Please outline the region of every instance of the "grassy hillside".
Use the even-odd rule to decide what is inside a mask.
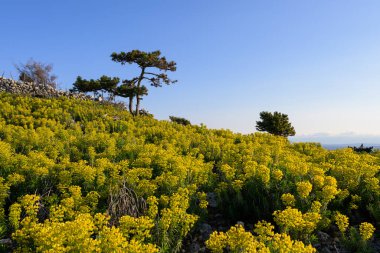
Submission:
[[[312,252],[331,242],[322,236],[332,239],[341,238],[338,247],[345,247],[354,252],[370,251],[373,229],[380,224],[379,154],[356,154],[350,149],[327,151],[317,144],[290,144],[287,139],[266,134],[240,135],[227,130],[210,130],[203,126],[185,126],[144,116],[133,117],[125,110],[109,105],[66,98],[50,99],[33,98],[0,93],[0,238],[11,238],[11,244],[4,244],[2,249],[23,252],[177,252],[198,247],[197,251],[225,252]]]

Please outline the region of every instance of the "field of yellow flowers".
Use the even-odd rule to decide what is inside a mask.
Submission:
[[[208,224],[211,229],[196,251],[203,252],[315,252],[321,247],[320,233],[339,239],[341,247],[350,252],[374,252],[372,244],[380,223],[380,153],[358,154],[349,149],[330,151],[323,149],[319,144],[307,143],[292,144],[285,138],[256,133],[248,135],[236,134],[228,130],[211,130],[204,126],[185,126],[144,116],[132,117],[127,111],[112,105],[66,98],[50,99],[26,97],[0,93],[0,239],[11,239],[0,246],[2,251],[33,252],[187,252],[189,241],[198,236],[200,224]],[[210,203],[212,195],[215,203]]]

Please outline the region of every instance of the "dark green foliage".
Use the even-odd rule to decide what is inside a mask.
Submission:
[[[131,64],[136,63],[139,67],[144,69],[152,67],[156,68],[163,71],[176,71],[176,63],[173,61],[167,61],[165,57],[161,57],[161,52],[157,50],[152,52],[145,52],[138,50],[133,50],[127,53],[123,52],[117,53],[115,52],[111,54],[112,60],[120,63],[123,65],[127,63]],[[167,79],[162,80],[162,81],[170,83],[171,81]],[[162,75],[163,78],[166,75]]]
[[[371,153],[373,150],[373,146],[368,147],[364,147],[364,146],[362,143],[359,147],[353,146],[355,147],[348,147],[351,148],[356,152],[361,153]]]
[[[73,89],[71,89],[71,91],[76,92],[94,92],[94,95],[98,93],[99,91],[103,92],[107,92],[112,96],[115,92],[116,87],[120,80],[119,78],[115,77],[109,77],[104,75],[97,79],[98,80],[90,79],[91,80],[82,79],[82,77],[78,76],[75,83],[73,85]]]
[[[272,113],[264,111],[260,113],[260,117],[261,121],[257,121],[256,124],[256,129],[259,131],[265,131],[274,135],[287,137],[290,136],[294,136],[296,133],[294,128],[289,121],[288,116],[288,115],[277,112]]]
[[[268,188],[259,180],[253,179],[245,185],[241,190],[237,191],[231,188],[226,189],[219,194],[220,205],[220,211],[228,221],[232,224],[236,223],[236,221],[248,221],[251,223],[255,223],[260,220],[271,220],[273,212],[281,207],[281,202],[278,201],[278,197],[272,193],[268,192]]]
[[[112,78],[104,75],[100,77],[101,78],[97,80],[99,83],[101,90],[102,90],[113,93],[116,88],[120,80],[118,77],[114,77]]]
[[[99,90],[99,86],[95,86],[95,80],[92,79],[88,81],[84,79],[83,80],[81,76],[78,76],[74,84],[73,83],[73,88],[69,91],[76,92],[85,92],[83,93],[90,92],[95,92]]]
[[[148,117],[153,118],[154,118],[154,115],[150,113],[148,113],[150,112],[144,109],[140,109],[139,114],[139,115]]]
[[[380,220],[380,201],[378,200],[374,200],[376,201],[371,200],[372,202],[367,205],[367,209],[369,212],[371,216],[375,221],[379,222]]]
[[[370,246],[367,241],[365,241],[361,238],[360,234],[356,228],[354,227],[350,227],[349,230],[349,237],[344,237],[343,239],[343,243],[349,252],[358,253],[375,253],[375,250],[371,247]]]
[[[186,126],[187,125],[191,125],[191,122],[188,120],[184,118],[172,116],[169,116],[169,117],[172,122]]]
[[[140,102],[143,96],[148,94],[147,88],[141,83],[145,81],[152,86],[157,87],[162,87],[162,83],[168,85],[177,82],[168,78],[166,71],[176,71],[176,63],[173,61],[167,61],[165,57],[161,57],[161,51],[145,52],[138,50],[133,50],[129,52],[112,53],[111,57],[113,61],[121,63],[122,65],[134,63],[138,65],[141,70],[139,76],[123,82],[126,86],[123,88],[121,88],[125,90],[125,96],[130,97],[129,104],[130,111],[132,114],[132,107],[133,97],[136,97],[136,107],[135,111],[136,115],[139,115],[140,107]],[[160,71],[164,71],[159,73],[149,72],[148,68],[154,68]],[[120,91],[122,95],[122,91]]]

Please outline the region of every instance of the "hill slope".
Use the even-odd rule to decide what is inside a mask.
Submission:
[[[317,144],[290,144],[287,139],[266,134],[240,135],[227,130],[210,130],[203,126],[184,126],[143,116],[133,117],[126,111],[110,105],[105,105],[90,101],[66,98],[44,99],[0,93],[0,232],[2,238],[12,238],[8,248],[16,251],[119,252],[152,252],[205,251],[205,240],[208,250],[221,253],[225,248],[232,252],[280,252],[284,247],[289,249],[281,252],[314,252],[311,242],[319,248],[345,233],[347,240],[355,243],[346,247],[365,249],[372,234],[372,226],[378,226],[380,219],[379,155],[355,154],[351,149],[328,151]],[[361,233],[354,227],[361,224]],[[351,236],[346,227],[351,225]]]

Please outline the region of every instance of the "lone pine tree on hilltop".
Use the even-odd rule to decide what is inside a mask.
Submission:
[[[294,128],[289,121],[288,115],[280,113],[281,112],[275,112],[273,113],[264,111],[260,113],[260,117],[261,121],[257,121],[256,124],[256,129],[259,131],[265,131],[272,134],[280,136],[288,137],[289,136],[294,136],[296,133]]]
[[[118,62],[124,65],[127,63],[132,64],[134,63],[138,65],[140,69],[140,74],[136,77],[129,80],[124,81],[125,86],[118,92],[125,91],[125,96],[128,96],[130,99],[130,110],[131,110],[134,96],[136,99],[135,115],[139,115],[140,105],[140,101],[143,95],[147,95],[148,89],[143,84],[144,79],[150,86],[158,87],[162,87],[162,83],[163,84],[169,85],[176,82],[176,80],[172,80],[167,77],[166,71],[176,71],[176,63],[173,61],[167,61],[165,57],[161,56],[161,51],[145,52],[138,50],[133,50],[129,52],[112,53],[111,57],[113,61]],[[154,68],[160,71],[164,71],[156,73],[148,71],[150,68]]]

